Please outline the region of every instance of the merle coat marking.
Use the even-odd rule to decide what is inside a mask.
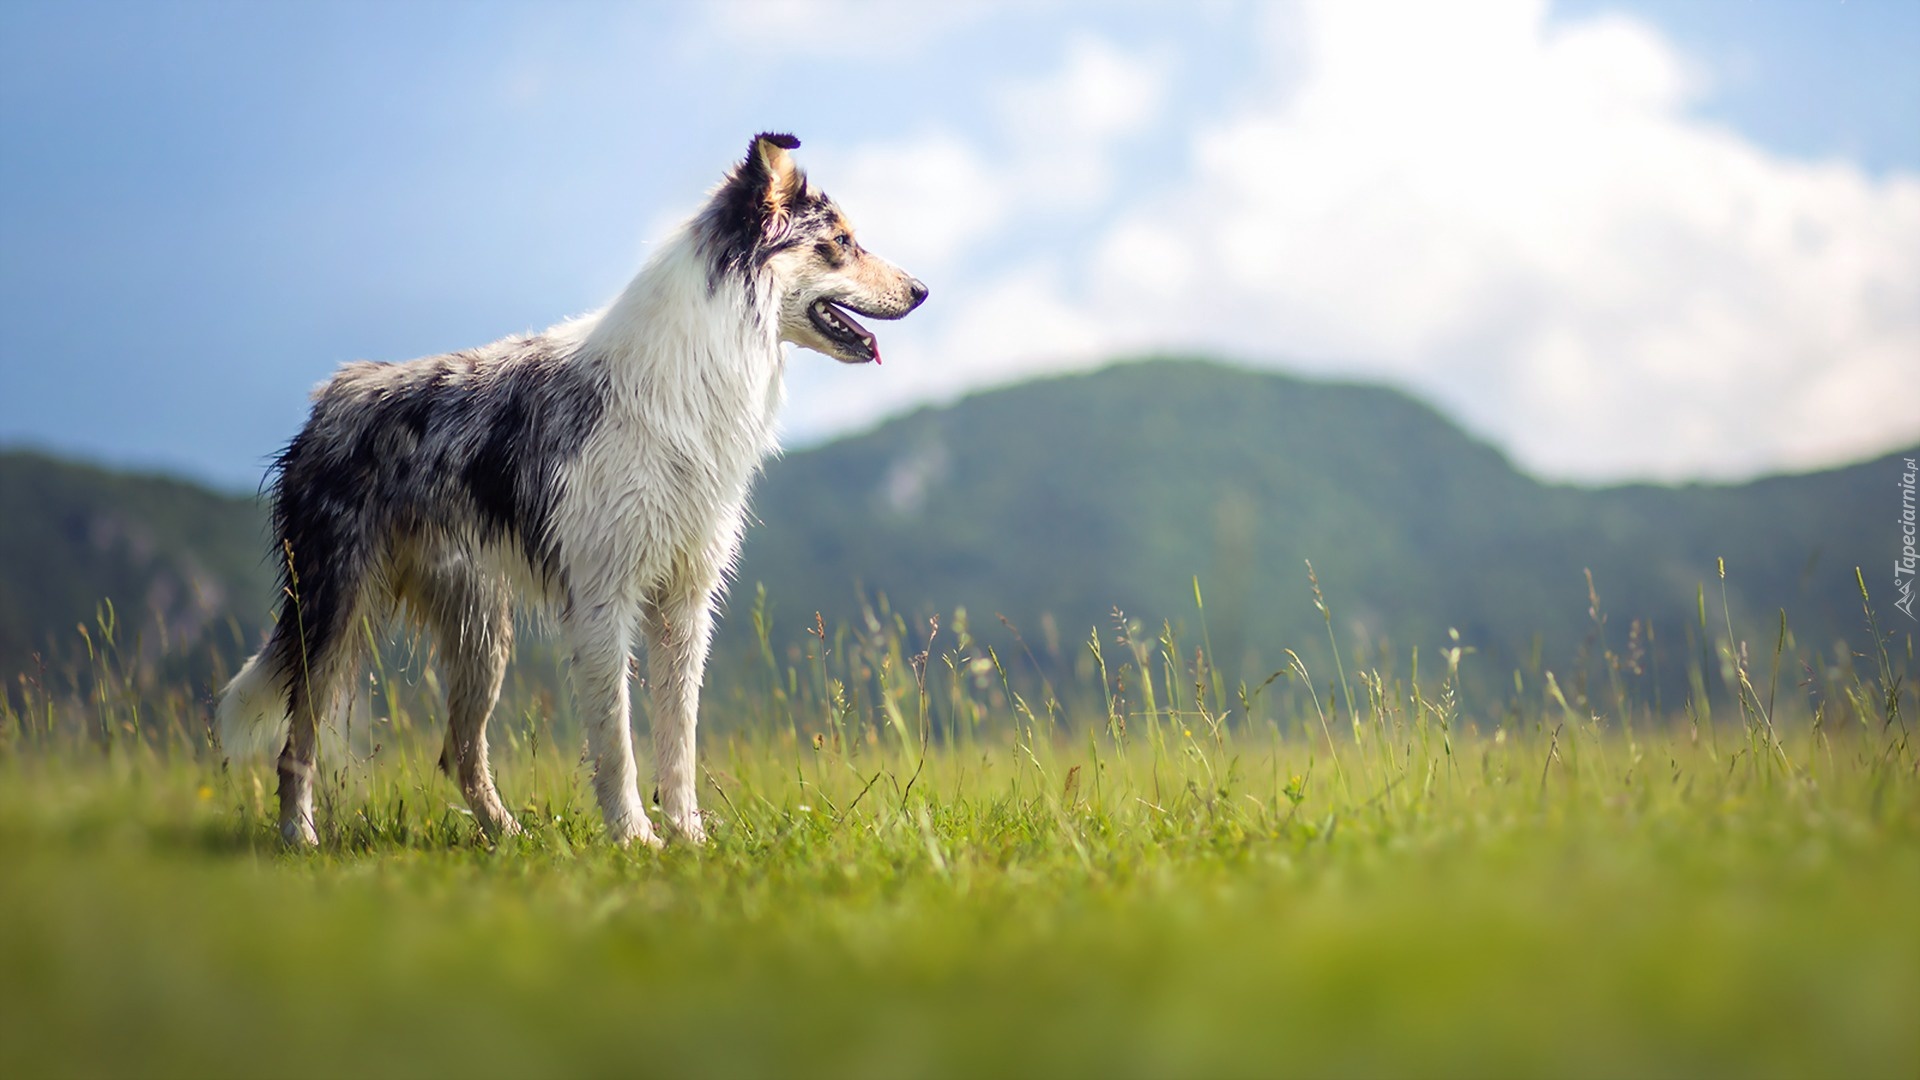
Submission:
[[[644,642],[654,700],[654,766],[661,809],[670,833],[695,842],[705,838],[695,795],[694,732],[714,609],[738,552],[750,482],[775,444],[775,421],[783,396],[784,343],[800,344],[850,364],[880,360],[876,340],[852,315],[903,317],[926,297],[924,285],[858,245],[842,212],[791,161],[792,136],[761,134],[692,220],[667,239],[608,308],[531,336],[403,363],[350,363],[317,391],[311,417],[273,466],[273,522],[284,587],[278,621],[266,645],[223,691],[217,712],[223,744],[231,752],[279,743],[280,832],[290,845],[316,844],[311,800],[319,726],[364,661],[359,624],[407,613],[435,635],[448,699],[449,729],[442,761],[490,836],[518,831],[493,786],[485,734],[509,655],[516,594],[556,615],[570,654],[570,681],[587,730],[597,796],[613,840],[660,843],[639,796],[628,713],[628,654]]]

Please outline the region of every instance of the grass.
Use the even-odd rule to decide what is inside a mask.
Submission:
[[[1320,684],[1303,658],[1265,686],[1229,686],[1204,652],[1125,620],[1087,643],[1088,678],[1058,689],[954,626],[915,633],[883,611],[836,633],[819,624],[782,663],[768,645],[761,674],[712,693],[703,755],[711,844],[656,853],[605,847],[562,709],[524,688],[499,714],[501,788],[529,835],[489,849],[433,763],[431,684],[383,670],[370,725],[335,749],[320,811],[321,852],[289,856],[271,840],[271,780],[260,766],[227,768],[197,740],[198,709],[184,695],[143,706],[106,661],[89,694],[16,697],[0,752],[0,1071],[8,1075],[506,1074],[1049,1075],[1914,1075],[1920,1061],[1920,760],[1909,738],[1911,661],[1876,643],[1857,668],[1831,660],[1783,681],[1785,631],[1766,671],[1729,635],[1718,644],[1721,715],[1652,716],[1617,678],[1592,679],[1605,706],[1549,673],[1518,674],[1513,698],[1474,705],[1459,692],[1463,650],[1445,648],[1424,679],[1359,666]]]

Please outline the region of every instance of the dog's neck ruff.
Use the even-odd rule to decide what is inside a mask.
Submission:
[[[691,225],[665,240],[611,305],[565,329],[577,339],[580,360],[604,366],[613,411],[683,437],[710,438],[757,463],[777,448],[777,416],[784,399],[784,347],[779,338],[771,283],[746,268],[715,275],[713,256]]]

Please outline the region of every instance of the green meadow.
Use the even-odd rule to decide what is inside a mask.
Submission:
[[[1703,594],[1701,656],[1685,708],[1664,713],[1631,695],[1601,623],[1582,669],[1478,673],[1467,649],[1384,658],[1334,646],[1330,611],[1324,662],[1295,655],[1263,682],[1230,680],[1209,659],[1202,606],[1180,626],[1117,618],[1082,641],[1084,677],[1057,686],[1012,631],[987,645],[958,618],[920,625],[880,609],[850,629],[818,625],[777,650],[761,622],[762,665],[710,679],[702,759],[710,844],[655,851],[605,846],[568,708],[544,680],[517,678],[493,725],[501,787],[528,834],[490,848],[436,769],[438,704],[425,649],[387,655],[324,761],[318,853],[287,854],[274,841],[270,766],[226,762],[206,744],[204,690],[147,686],[103,624],[81,669],[61,683],[45,671],[10,688],[0,736],[0,1074],[35,1075],[792,1075],[796,1076],[1221,1075],[1913,1076],[1920,1067],[1920,791],[1910,639],[1864,623],[1856,648],[1800,655],[1785,626],[1738,637],[1730,618],[1716,632]]]

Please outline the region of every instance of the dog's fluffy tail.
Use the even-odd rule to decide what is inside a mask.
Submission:
[[[229,759],[259,758],[278,750],[289,729],[289,696],[286,681],[277,670],[273,659],[278,651],[270,644],[247,662],[221,692],[215,712],[215,727],[222,749]]]

